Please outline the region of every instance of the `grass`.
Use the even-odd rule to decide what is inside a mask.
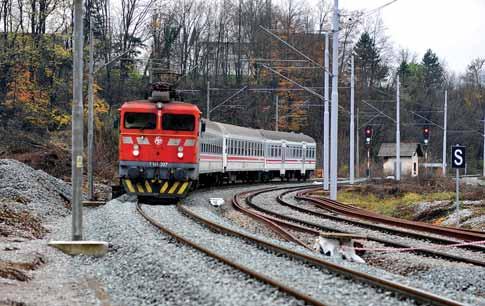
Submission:
[[[453,200],[454,196],[454,192],[437,192],[426,194],[420,194],[411,192],[407,192],[400,196],[389,196],[384,198],[380,198],[373,194],[361,194],[360,192],[350,191],[342,191],[338,193],[338,201],[385,215],[405,217],[401,215],[403,212],[407,211],[406,207],[420,202],[446,200]]]

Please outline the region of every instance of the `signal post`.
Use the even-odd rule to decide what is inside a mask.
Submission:
[[[372,127],[368,126],[365,129],[364,134],[365,132],[365,144],[367,148],[367,164],[366,175],[369,179],[370,177],[370,145],[372,140],[373,132],[373,131]]]

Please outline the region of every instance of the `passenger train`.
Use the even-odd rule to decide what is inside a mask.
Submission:
[[[248,128],[201,119],[201,113],[197,106],[187,103],[174,101],[174,94],[168,84],[159,83],[149,99],[126,102],[120,107],[119,146],[119,175],[121,191],[142,196],[162,198],[180,198],[185,196],[189,190],[199,185],[216,185],[240,181],[252,182],[256,181],[265,182],[276,178],[305,180],[314,173],[316,157],[316,144],[313,138],[303,134],[272,131]]]

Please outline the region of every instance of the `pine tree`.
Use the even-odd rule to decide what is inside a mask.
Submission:
[[[427,91],[434,90],[441,88],[444,80],[444,72],[442,67],[436,54],[429,48],[423,57],[422,63],[424,70],[424,85]]]
[[[371,37],[368,32],[364,32],[361,36],[354,49],[356,56],[356,61],[357,73],[360,74],[361,83],[364,87],[364,96],[367,97],[368,89],[374,87],[384,80],[387,75],[388,71],[387,67],[382,62],[380,51],[376,45],[375,39]]]

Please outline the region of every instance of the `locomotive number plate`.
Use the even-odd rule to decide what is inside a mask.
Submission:
[[[152,167],[157,167],[164,168],[168,167],[168,162],[149,162],[149,166]]]

